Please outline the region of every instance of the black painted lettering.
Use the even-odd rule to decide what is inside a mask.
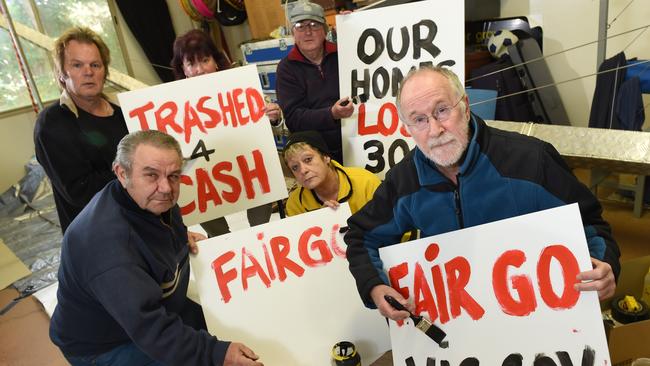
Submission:
[[[561,366],[573,366],[570,356],[567,351],[558,351],[560,352],[556,352],[556,354],[560,363]]]
[[[523,358],[522,354],[515,353],[508,355],[504,360],[501,366],[522,366],[523,362]]]
[[[190,157],[191,160],[201,157],[205,158],[206,161],[210,161],[210,160],[209,156],[216,151],[213,149],[208,150],[205,145],[204,141],[201,138],[197,144],[193,151]]]
[[[362,94],[369,95],[370,83],[370,74],[369,69],[363,69],[363,78],[359,80],[358,74],[358,70],[352,70],[351,77],[351,90],[350,95],[353,96],[361,95]],[[358,89],[362,89],[362,93],[358,93]]]
[[[366,64],[372,64],[380,56],[383,51],[385,46],[383,40],[381,33],[377,30],[373,28],[370,28],[363,31],[359,38],[357,45],[357,55],[360,60]],[[374,50],[372,54],[367,54],[365,48],[366,42],[371,38],[374,42]]]
[[[438,63],[439,68],[440,67],[451,67],[455,65],[457,63],[453,60],[445,60]]]
[[[408,145],[405,140],[401,139],[396,139],[389,148],[388,153],[388,159],[389,167],[391,168],[405,156],[410,150]],[[401,156],[396,160],[396,151],[398,148],[402,150]]]
[[[479,366],[480,363],[479,363],[478,359],[477,359],[473,357],[468,357],[461,362],[459,366]]]
[[[394,99],[397,95],[397,93],[402,80],[403,80],[404,76],[400,68],[396,67],[395,66],[392,70],[391,83],[392,87],[391,90],[391,95]]]
[[[537,354],[533,363],[533,366],[557,366],[557,364],[549,357],[543,354]]]
[[[583,353],[581,366],[594,366],[595,364],[595,355],[596,351],[594,349],[587,345],[584,350]]]
[[[377,164],[374,166],[367,164],[365,165],[365,169],[366,169],[373,173],[378,173],[384,170],[385,166],[384,156],[383,158],[384,148],[382,142],[377,140],[371,140],[364,143],[364,151],[374,147],[377,150],[374,152],[368,153],[368,159],[371,161],[377,161]]]
[[[391,27],[388,32],[387,37],[387,50],[389,58],[394,61],[398,61],[404,58],[405,55],[407,54],[410,41],[410,39],[407,27],[400,27],[401,43],[401,49],[397,52],[395,52],[395,48],[393,46],[393,28]]]
[[[373,93],[374,97],[378,99],[382,99],[388,92],[390,85],[390,77],[388,71],[383,67],[379,67],[373,74],[372,81],[373,89]],[[379,80],[381,77],[381,87],[379,84]]]
[[[439,48],[432,43],[437,34],[437,25],[431,20],[425,19],[413,25],[413,58],[416,60],[420,59],[421,55],[421,49],[424,49],[435,59],[441,52]],[[421,27],[425,27],[428,31],[424,39],[421,34]]]

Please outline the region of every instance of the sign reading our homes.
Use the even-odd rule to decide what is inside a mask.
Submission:
[[[364,95],[368,98],[366,103],[358,105],[353,116],[342,121],[342,140],[345,165],[363,167],[383,178],[386,171],[401,159],[414,145],[407,130],[400,122],[395,104],[395,97],[401,81],[410,70],[423,64],[449,66],[464,81],[464,5],[462,1],[429,0],[356,12],[337,16],[340,97]]]
[[[446,333],[447,347],[442,347],[414,327],[410,320],[401,324],[391,321],[390,328],[394,365],[491,365],[606,366],[611,365],[598,298],[597,291],[579,292],[574,289],[577,274],[592,268],[578,205],[574,204],[421,239],[401,245],[394,245],[380,249],[380,256],[392,286],[416,305],[416,312],[429,319]]]
[[[178,203],[186,225],[195,224],[287,197],[287,191],[270,124],[264,112],[265,104],[255,66],[250,65],[119,94],[118,96],[129,131],[156,129],[174,136],[181,145],[183,155],[187,160],[181,179],[181,191]]]

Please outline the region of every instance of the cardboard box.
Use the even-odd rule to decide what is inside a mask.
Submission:
[[[605,326],[612,365],[616,366],[631,365],[632,361],[638,358],[646,357],[650,357],[650,320],[646,320],[627,324],[617,325],[612,325],[606,322]],[[614,298],[625,295],[633,295],[640,300],[644,284],[644,280],[650,266],[650,256],[646,256],[630,260],[622,263],[622,268]],[[610,310],[611,299],[601,304],[602,310]]]

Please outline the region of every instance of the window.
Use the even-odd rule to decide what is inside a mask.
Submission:
[[[87,26],[99,34],[107,44],[111,52],[111,66],[122,72],[127,72],[126,65],[108,4],[107,0],[5,0],[13,21],[31,27],[44,33],[53,38],[57,37],[67,29],[73,26]],[[9,110],[27,106],[31,104],[25,81],[20,71],[18,63],[8,30],[0,27],[0,113]],[[53,61],[49,52],[21,38],[21,44],[28,64],[42,100],[46,101],[56,99],[60,94],[53,70]]]

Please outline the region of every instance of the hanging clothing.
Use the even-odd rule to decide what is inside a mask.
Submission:
[[[620,69],[627,64],[625,53],[621,52],[611,58],[604,61],[599,68],[596,84],[589,120],[589,127],[615,129],[621,130],[630,128],[630,126],[634,127],[635,123],[629,120],[631,113],[634,120],[638,110],[643,108],[643,104],[640,93],[640,87],[635,88],[632,79],[626,81],[625,84],[632,83],[627,86],[623,87],[626,74],[626,68]],[[619,107],[620,102],[624,102],[625,106]],[[623,123],[621,120],[621,116],[626,119]],[[622,90],[624,94],[620,94]]]

